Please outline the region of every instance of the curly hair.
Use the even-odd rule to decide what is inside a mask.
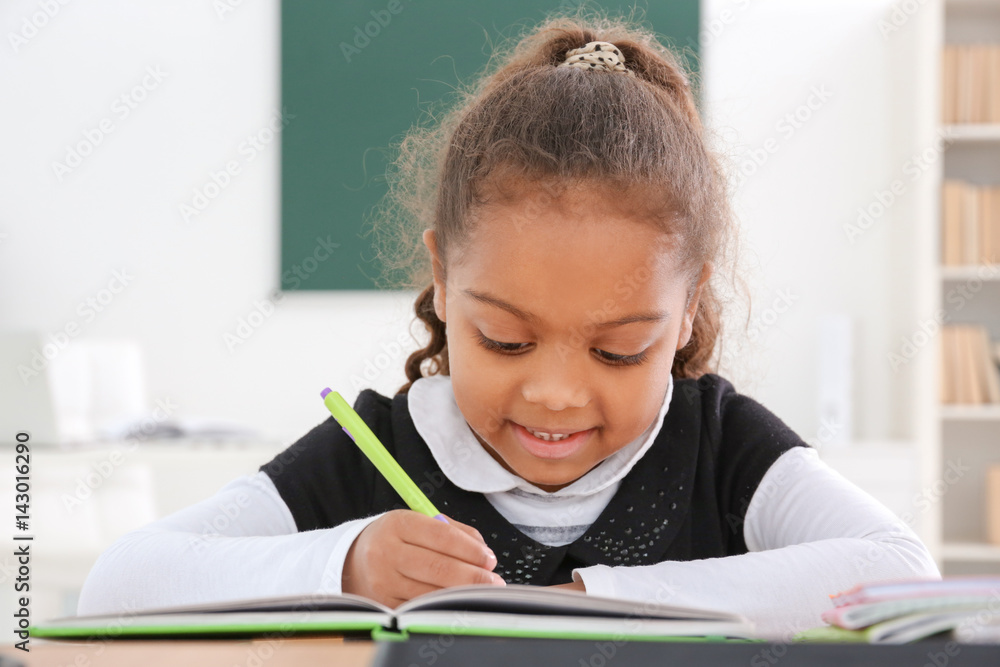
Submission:
[[[678,257],[691,279],[690,297],[706,262],[718,267],[735,235],[721,158],[708,149],[690,74],[673,50],[660,43],[653,32],[627,18],[612,18],[590,10],[570,15],[551,14],[512,46],[499,46],[472,85],[457,91],[458,101],[433,122],[414,125],[398,145],[398,154],[387,173],[389,191],[375,215],[376,247],[387,284],[421,290],[413,311],[431,336],[428,344],[410,355],[405,364],[407,382],[398,391],[405,394],[415,380],[428,375],[449,374],[446,326],[436,315],[429,254],[418,240],[423,229],[433,228],[442,263],[449,250],[467,241],[474,225],[476,207],[483,205],[485,190],[503,190],[501,183],[520,180],[536,184],[543,180],[564,183],[587,180],[629,194],[628,202],[641,202],[664,233],[678,239]],[[689,342],[675,354],[671,371],[677,378],[695,378],[712,371],[712,360],[721,332],[721,304],[714,287],[715,273],[702,289]],[[593,41],[610,41],[618,47],[632,76],[559,67],[568,51]]]

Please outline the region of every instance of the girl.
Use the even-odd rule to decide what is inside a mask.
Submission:
[[[753,619],[763,634],[783,634],[819,625],[831,595],[864,581],[940,576],[932,558],[908,526],[819,460],[816,452],[759,403],[739,393],[709,366],[721,329],[712,276],[733,236],[723,174],[706,144],[688,80],[677,60],[652,34],[618,21],[554,18],[531,33],[433,133],[413,133],[402,145],[395,196],[424,230],[419,250],[432,269],[414,310],[430,331],[430,343],[406,362],[407,383],[391,398],[365,388],[354,408],[449,521],[445,524],[409,510],[331,417],[249,476],[232,481],[214,497],[124,536],[97,560],[80,596],[79,614],[254,596],[322,592],[358,593],[391,605],[448,585],[517,583],[561,586],[599,595],[736,610]]]

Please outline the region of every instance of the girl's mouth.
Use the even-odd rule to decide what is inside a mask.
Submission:
[[[580,431],[566,437],[553,436],[546,434],[542,437],[535,436],[522,425],[511,422],[515,434],[524,449],[534,456],[547,459],[561,459],[569,457],[579,451],[588,440],[594,429]]]

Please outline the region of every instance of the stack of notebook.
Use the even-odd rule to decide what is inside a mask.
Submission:
[[[875,643],[905,643],[944,633],[947,637],[963,643],[1000,643],[1000,577],[952,577],[941,580],[912,580],[862,585],[832,597],[834,608],[824,613],[824,620],[831,624],[831,628],[811,633],[813,640],[823,633],[829,639],[864,641]]]

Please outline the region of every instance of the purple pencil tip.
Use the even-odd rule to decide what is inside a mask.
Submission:
[[[327,387],[328,388],[324,388],[321,393],[321,397],[325,399],[326,396],[330,393],[331,393],[331,389]]]

